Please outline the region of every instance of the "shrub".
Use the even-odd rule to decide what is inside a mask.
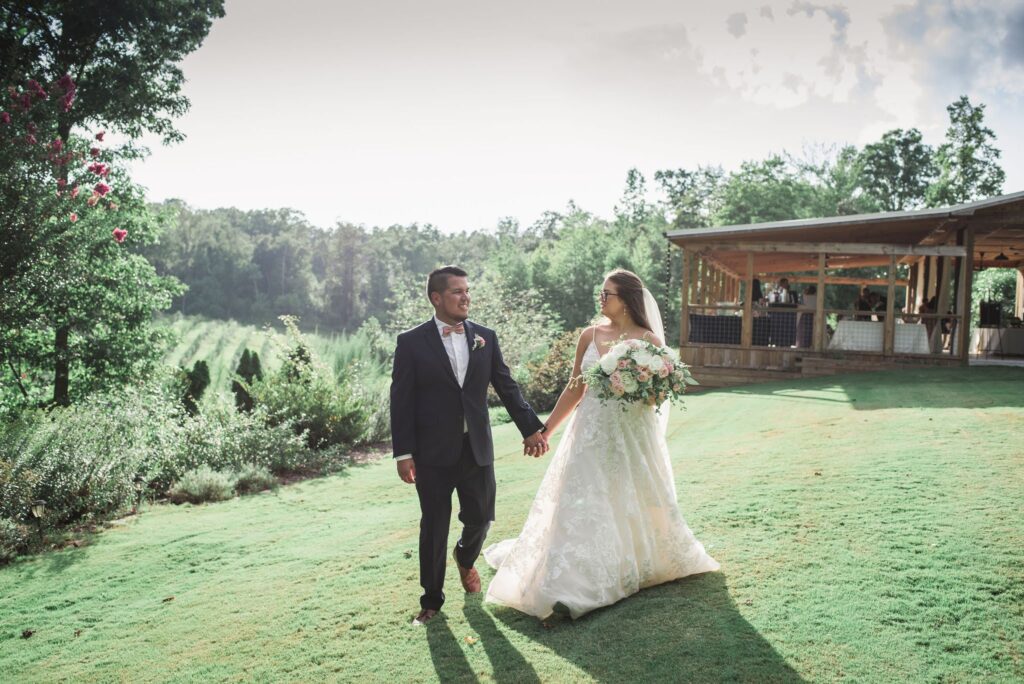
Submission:
[[[570,377],[575,359],[575,351],[582,329],[578,329],[563,334],[555,340],[544,357],[538,361],[532,361],[527,364],[529,379],[523,388],[524,396],[537,413],[551,411]]]
[[[493,406],[489,408],[489,420],[492,425],[502,425],[513,421],[504,406]]]
[[[230,474],[215,470],[205,465],[187,472],[182,477],[171,489],[169,493],[170,500],[175,503],[199,503],[221,501],[232,498],[234,494],[235,480]]]
[[[298,328],[293,317],[281,316],[286,328],[289,348],[280,355],[286,359],[279,371],[251,385],[250,392],[256,406],[264,409],[268,424],[272,426],[289,424],[296,433],[304,436],[307,446],[312,449],[322,449],[333,446],[356,444],[364,437],[368,423],[368,416],[355,374],[350,366],[350,372],[335,379],[313,351]]]
[[[268,469],[262,466],[250,465],[245,465],[235,473],[235,491],[241,495],[258,492],[269,489],[275,489],[278,485],[277,480]]]
[[[30,531],[29,527],[7,518],[0,518],[0,563],[5,563],[13,559],[27,546],[30,536]]]

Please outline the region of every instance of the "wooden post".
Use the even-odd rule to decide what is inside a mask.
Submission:
[[[749,350],[752,346],[753,324],[753,298],[754,254],[748,251],[745,278],[745,292],[741,336],[741,346],[745,349]]]
[[[938,297],[936,309],[936,313],[945,315],[947,313],[949,305],[949,275],[952,257],[941,257],[941,262],[934,265],[942,268],[935,268],[934,271],[938,271],[937,275]],[[936,319],[936,324],[933,330],[930,342],[931,353],[938,353],[942,351],[942,341],[943,319]]]
[[[968,225],[965,230],[964,240],[967,256],[959,258],[961,263],[957,302],[957,313],[959,317],[956,339],[959,346],[953,347],[954,353],[958,354],[964,367],[969,364],[970,329],[972,302],[971,291],[973,283],[973,265],[974,231],[973,226]]]
[[[883,356],[892,356],[894,352],[895,315],[895,287],[896,265],[896,255],[891,255],[888,274],[886,313],[883,330]]]
[[[1024,270],[1018,270],[1016,279],[1014,315],[1019,318],[1024,318]]]
[[[700,281],[700,292],[699,303],[706,306],[710,301],[710,265],[708,261],[702,258]]]
[[[818,352],[824,350],[825,346],[824,342],[825,330],[824,310],[825,306],[825,284],[826,254],[822,252],[818,254],[818,274],[817,291],[815,303],[815,310],[813,322],[813,349]]]
[[[926,269],[925,300],[927,302],[934,296],[938,296],[938,280],[937,273],[939,265],[939,257],[927,257],[928,268]]]
[[[688,342],[689,332],[689,315],[692,261],[693,256],[691,252],[685,248],[682,248],[681,298],[680,339],[680,348]]]

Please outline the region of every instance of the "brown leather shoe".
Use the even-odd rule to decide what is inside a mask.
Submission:
[[[465,569],[459,563],[454,548],[453,550],[453,557],[459,572],[462,585],[464,589],[467,593],[479,593],[481,590],[481,580],[477,571],[475,568]]]
[[[426,624],[430,620],[438,614],[438,610],[424,609],[412,620],[412,626],[421,626]]]

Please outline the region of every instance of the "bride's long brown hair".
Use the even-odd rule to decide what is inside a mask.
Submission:
[[[644,285],[640,278],[633,272],[619,268],[606,274],[605,279],[614,283],[618,288],[618,294],[631,318],[638,326],[650,330],[650,325],[646,314],[643,291]]]

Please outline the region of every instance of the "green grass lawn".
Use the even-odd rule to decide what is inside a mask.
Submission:
[[[692,395],[687,411],[673,411],[670,442],[683,514],[723,570],[656,587],[574,622],[559,618],[547,624],[462,594],[454,568],[449,567],[444,617],[421,629],[407,626],[418,605],[416,546],[418,509],[413,489],[398,480],[390,459],[352,468],[336,476],[311,480],[267,494],[201,507],[154,506],[93,538],[89,545],[28,558],[0,570],[0,681],[446,681],[793,681],[938,682],[1021,681],[1024,670],[1024,369],[987,367],[836,377]],[[498,508],[491,540],[517,534],[547,462],[521,457],[513,426],[496,427]],[[494,572],[480,567],[486,585]]]

